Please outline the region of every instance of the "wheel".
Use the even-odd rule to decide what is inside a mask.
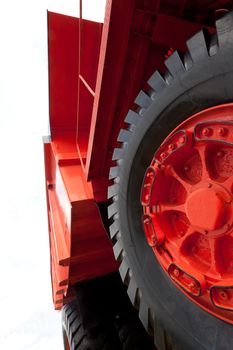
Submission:
[[[183,57],[176,51],[164,62],[169,71],[163,76],[157,70],[148,81],[148,91],[139,93],[135,101],[138,108],[129,112],[125,120],[129,127],[121,130],[118,137],[119,147],[114,150],[113,160],[116,164],[110,171],[110,179],[115,181],[108,192],[112,202],[108,210],[111,220],[110,233],[113,241],[115,257],[120,261],[120,273],[123,281],[128,287],[128,294],[133,304],[139,311],[139,316],[147,331],[152,334],[159,350],[226,349],[233,348],[232,324],[233,294],[232,262],[233,258],[232,224],[233,142],[233,103],[233,13],[230,13],[216,22],[216,34],[211,36],[202,30],[187,42],[188,51]],[[178,221],[174,225],[173,217]]]
[[[145,350],[155,350],[152,340],[145,331],[132,306],[129,300],[124,286],[122,283],[118,273],[114,273],[91,280],[77,284],[76,288],[77,294],[77,299],[63,307],[62,312],[62,327],[64,350],[140,350],[145,346]]]

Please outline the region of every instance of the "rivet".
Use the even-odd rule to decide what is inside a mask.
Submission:
[[[170,151],[171,149],[171,151],[175,149],[176,148],[175,144],[171,143],[173,144],[170,144],[168,147]]]
[[[227,130],[226,128],[220,128],[218,129],[218,133],[220,136],[224,136],[226,134]]]
[[[196,284],[193,280],[192,282],[190,282],[189,286],[192,290],[193,289],[196,287]]]
[[[174,269],[173,273],[175,277],[178,277],[180,275],[180,271],[178,269]]]
[[[225,300],[228,299],[228,295],[225,291],[221,291],[220,294],[221,299]]]
[[[210,184],[209,182],[207,185],[208,188],[211,188],[212,186],[211,182]]]
[[[185,137],[184,136],[180,138],[179,141],[182,145],[185,141]]]
[[[166,158],[167,155],[166,152],[162,152],[164,153],[161,153],[161,157],[162,159]]]
[[[208,230],[205,230],[204,233],[207,234],[208,234]]]
[[[184,167],[184,171],[186,171],[186,172],[190,170],[190,166],[189,165],[185,165]]]
[[[202,133],[204,136],[208,136],[210,133],[210,129],[208,128],[203,128]]]

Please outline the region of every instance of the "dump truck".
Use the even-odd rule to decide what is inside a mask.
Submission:
[[[45,171],[53,301],[55,309],[62,310],[62,327],[65,349],[80,350],[151,350],[227,350],[233,348],[233,11],[233,0],[106,0],[104,24],[84,19],[82,13],[85,0],[79,2],[79,18],[48,12],[48,47],[50,135],[44,138]]]

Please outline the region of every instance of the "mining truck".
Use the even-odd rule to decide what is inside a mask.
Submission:
[[[43,138],[50,251],[52,292],[54,308],[61,311],[64,349],[81,350],[233,350],[233,11],[233,0],[106,0],[104,23],[100,23],[84,19],[82,15],[84,0],[79,2],[79,18],[48,12],[48,47],[50,135]]]

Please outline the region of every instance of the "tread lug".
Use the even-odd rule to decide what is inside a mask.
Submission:
[[[116,203],[112,203],[109,207],[108,205],[108,217],[109,219],[117,213],[117,207]]]
[[[121,263],[119,270],[123,283],[125,283],[126,278],[129,271],[129,267],[128,262],[126,257],[124,257]]]
[[[155,71],[155,72],[150,78],[148,81],[149,86],[151,86],[154,90],[154,91],[158,92],[164,89],[167,85],[164,79],[160,73],[158,72],[160,71]]]
[[[112,240],[113,239],[119,231],[119,225],[118,220],[115,220],[109,228],[110,232],[110,236]]]
[[[129,124],[137,125],[140,119],[140,116],[135,111],[129,110],[129,111],[125,119],[125,122]]]
[[[232,45],[233,26],[233,12],[230,12],[223,17],[216,21],[216,27],[218,38],[218,43],[220,47],[224,44],[225,46],[226,42],[226,41],[230,41],[231,45]]]
[[[165,62],[165,64],[169,71],[173,77],[180,77],[186,70],[182,61],[180,57],[178,52],[176,50],[170,57],[169,56]]]
[[[201,30],[188,40],[186,44],[187,44],[188,49],[192,59],[194,62],[209,56],[208,53],[206,42],[203,30]]]
[[[109,178],[110,180],[113,179],[117,178],[119,174],[119,167],[117,166],[113,167],[110,168]]]
[[[119,185],[118,184],[114,184],[114,185],[108,187],[108,199],[109,199],[113,197],[118,194]]]
[[[122,148],[115,148],[113,154],[112,160],[118,160],[123,159],[124,155],[124,149]]]
[[[135,101],[135,103],[139,106],[143,108],[147,108],[149,107],[151,103],[151,99],[144,91],[140,91],[140,92],[136,98]]]
[[[119,134],[118,137],[117,141],[122,142],[128,142],[130,138],[132,133],[129,130],[121,129]]]
[[[119,256],[120,257],[123,250],[122,243],[121,245],[121,241],[119,238],[118,240],[114,246],[113,245],[113,249],[114,255],[116,260],[119,260]]]

